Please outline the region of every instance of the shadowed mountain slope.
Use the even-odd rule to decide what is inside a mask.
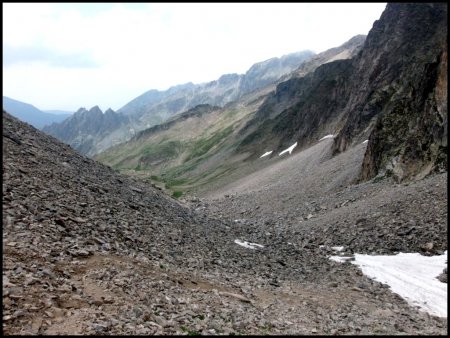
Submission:
[[[361,179],[369,179],[386,170],[399,180],[419,178],[434,170],[447,169],[446,147],[447,101],[447,4],[433,4],[388,4],[380,19],[375,22],[364,43],[362,50],[353,59],[334,61],[321,66],[301,79],[293,78],[278,85],[275,93],[267,99],[255,115],[256,121],[250,121],[248,129],[252,131],[241,144],[240,151],[247,151],[253,147],[281,150],[297,142],[297,151],[309,145],[322,135],[336,134],[334,152],[342,152],[356,142],[369,138],[369,145],[361,175]]]

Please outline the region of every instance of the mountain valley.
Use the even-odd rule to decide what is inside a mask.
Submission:
[[[3,333],[8,334],[310,334],[396,334],[444,334],[447,330],[446,320],[415,309],[383,285],[366,277],[352,264],[336,263],[329,259],[332,246],[345,245],[344,252],[394,253],[400,250],[442,254],[447,248],[446,233],[447,173],[437,174],[412,184],[394,184],[389,180],[346,186],[357,175],[365,144],[331,159],[331,139],[324,140],[308,150],[266,169],[269,173],[227,189],[208,199],[192,198],[185,204],[165,195],[149,183],[117,173],[111,168],[77,154],[69,147],[4,113],[3,163],[4,167],[3,204]],[[264,247],[256,249],[243,248],[237,241],[255,242]],[[345,163],[347,169],[343,172],[337,168]],[[297,167],[300,159],[304,167]]]
[[[82,108],[67,119],[39,130],[3,110],[3,334],[10,335],[447,335],[447,307],[448,194],[447,141],[447,4],[390,3],[367,36],[359,34],[340,46],[318,54],[305,51],[255,64],[244,74],[227,74],[214,81],[199,85],[190,83],[173,87],[164,92],[150,90],[117,111]],[[414,261],[396,266],[393,273],[382,259],[414,255]],[[380,270],[375,278],[367,272],[375,267],[362,262],[362,258],[380,259]],[[419,259],[428,260],[420,278],[407,269],[420,268]],[[395,286],[405,289],[413,283],[414,292],[404,295]],[[387,283],[382,274],[395,277],[397,285]]]

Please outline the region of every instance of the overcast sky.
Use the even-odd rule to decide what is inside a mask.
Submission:
[[[171,86],[188,82],[200,83],[214,80],[227,73],[245,73],[253,63],[307,49],[318,53],[341,44],[358,34],[367,34],[384,9],[385,3],[344,4],[326,3],[307,4],[303,3],[217,3],[127,4],[81,3],[61,4],[3,3],[3,95],[32,104],[41,110],[56,109],[75,111],[81,107],[89,108],[98,104],[103,111],[110,107],[116,110],[143,93],[151,89],[165,90]]]

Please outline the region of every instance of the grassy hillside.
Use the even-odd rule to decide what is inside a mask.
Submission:
[[[272,85],[261,91],[247,95],[243,100],[230,104],[223,108],[215,107],[209,111],[196,113],[195,108],[177,118],[150,130],[145,131],[128,142],[112,147],[94,158],[122,172],[144,178],[151,181],[162,189],[168,190],[178,197],[218,178],[238,168],[242,158],[233,152],[237,147],[243,136],[239,132],[246,123],[253,117],[254,113],[262,103],[267,93],[274,89]]]

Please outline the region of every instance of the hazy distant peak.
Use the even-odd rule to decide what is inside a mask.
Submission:
[[[230,74],[225,74],[219,77],[218,82],[220,84],[225,84],[232,83],[238,80],[240,76],[240,75],[236,73],[232,73]]]
[[[100,109],[98,105],[97,105],[93,107],[89,110],[89,113],[93,114],[92,113],[98,114],[100,114],[98,113],[103,114],[102,110]]]
[[[195,85],[191,82],[187,82],[187,83],[176,85],[171,87],[166,91],[170,93],[175,92],[180,90],[189,89],[195,88]]]
[[[81,107],[74,113],[77,114],[81,114],[88,111],[87,110],[87,109],[83,107]]]

